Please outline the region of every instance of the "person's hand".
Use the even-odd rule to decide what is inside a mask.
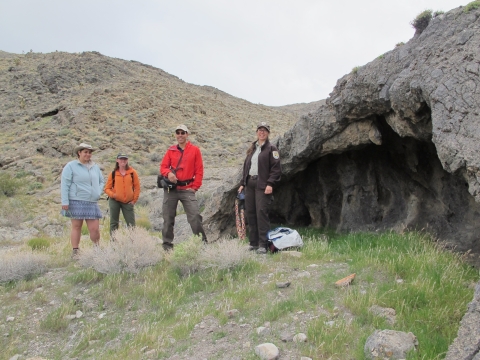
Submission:
[[[267,185],[265,189],[265,192],[263,193],[268,194],[272,194],[273,190],[273,188],[269,185]]]
[[[128,204],[134,205],[136,203],[134,201],[130,201]]]
[[[197,191],[197,190],[192,188],[188,188],[187,190],[193,191],[195,194]]]
[[[176,175],[172,172],[168,173],[168,177],[167,175],[169,181],[173,183],[176,183],[178,179],[177,179]]]
[[[243,191],[244,187],[245,186],[240,186],[238,189],[238,193],[241,193]]]
[[[68,210],[69,206],[70,205],[62,205],[62,210]]]

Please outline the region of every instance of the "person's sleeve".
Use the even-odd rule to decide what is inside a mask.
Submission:
[[[105,187],[105,180],[103,175],[99,167],[97,165],[99,180],[99,188],[101,189]]]
[[[62,206],[65,205],[69,205],[69,190],[72,182],[73,174],[71,167],[67,164],[63,169],[62,171],[61,180],[61,202]]]
[[[115,197],[115,192],[113,188],[112,190],[113,181],[111,173],[110,173],[107,179],[106,186],[105,184],[104,191],[109,197],[114,199]],[[103,179],[103,176],[102,177]]]
[[[193,189],[197,190],[201,187],[203,180],[204,172],[203,161],[200,149],[198,147],[196,150],[195,162],[194,166],[195,172],[194,174],[195,178],[192,187]]]
[[[278,150],[276,147],[272,146],[272,150],[270,154],[270,170],[269,177],[267,181],[267,185],[269,185],[273,187],[280,181],[282,172],[281,169],[280,158]],[[278,155],[276,159],[273,155],[274,151]]]
[[[160,165],[160,174],[165,177],[167,177],[170,170],[171,160],[169,154],[169,152],[168,149],[164,156]]]
[[[247,157],[244,161],[244,163],[242,169],[242,177],[240,181],[240,186],[241,186],[245,187],[246,185],[244,181],[245,180],[247,176],[246,172],[247,172],[246,166],[248,155]]]
[[[140,195],[140,180],[137,172],[135,171],[133,171],[133,177],[134,185],[133,183],[134,195],[133,201],[135,204],[138,200]]]

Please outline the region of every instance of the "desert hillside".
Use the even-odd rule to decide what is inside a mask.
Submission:
[[[229,95],[215,88],[189,84],[159,69],[133,61],[110,58],[95,52],[75,54],[57,52],[48,54],[30,53],[23,55],[0,52],[0,121],[2,126],[0,167],[4,170],[31,170],[27,163],[30,158],[52,168],[59,167],[70,158],[72,147],[80,141],[88,142],[102,150],[96,154],[96,160],[105,165],[112,160],[112,155],[121,150],[132,154],[137,164],[146,171],[152,172],[160,156],[173,141],[173,127],[179,123],[185,123],[191,130],[191,139],[201,147],[208,165],[221,167],[238,164],[243,159],[243,150],[251,139],[258,121],[267,121],[271,123],[273,136],[281,135],[292,126],[298,117],[298,105],[293,112],[279,107],[275,108],[252,103]]]

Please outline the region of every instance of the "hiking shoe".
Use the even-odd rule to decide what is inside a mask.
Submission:
[[[72,252],[71,259],[75,260],[79,260],[78,259],[80,253],[80,250],[78,249],[72,249]]]
[[[256,251],[258,250],[258,246],[254,246],[250,245],[249,244],[248,251]]]
[[[169,243],[164,243],[163,242],[162,247],[165,252],[168,252],[173,251],[173,244]]]
[[[267,254],[267,250],[264,248],[258,248],[256,251],[257,254]]]

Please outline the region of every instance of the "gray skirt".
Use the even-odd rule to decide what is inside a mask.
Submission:
[[[103,216],[97,202],[93,202],[74,200],[69,200],[69,210],[62,210],[61,213],[64,216],[73,219],[101,219]]]

